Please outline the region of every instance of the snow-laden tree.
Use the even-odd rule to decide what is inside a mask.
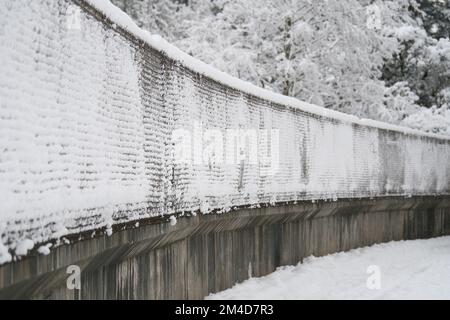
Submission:
[[[131,16],[138,26],[155,34],[159,34],[170,40],[174,40],[178,35],[179,31],[178,24],[178,17],[177,13],[182,3],[169,0],[109,0],[114,4]]]
[[[424,26],[428,33],[433,37],[437,39],[446,38],[450,38],[450,0],[418,0],[418,2],[423,13],[424,13],[422,18],[423,20]]]
[[[439,106],[441,98],[441,91],[450,86],[450,41],[444,38],[436,40],[426,35],[423,30],[409,27],[393,30],[394,35],[396,36],[400,43],[399,49],[385,65],[383,78],[389,83],[393,83],[399,81],[407,81],[409,86],[419,97],[419,104],[426,107]]]
[[[433,107],[433,120],[448,114],[444,111],[448,108],[449,69],[448,39],[438,39],[445,31],[447,11],[437,10],[449,7],[446,0],[232,0],[112,0],[132,16],[140,25],[153,33],[159,33],[188,53],[228,73],[266,88],[316,104],[359,116],[395,123],[418,126],[411,116],[420,111],[419,105]],[[438,26],[431,25],[435,16]]]
[[[367,8],[355,0],[280,0],[245,0],[227,1],[215,1],[218,13],[196,21],[191,21],[186,37],[175,44],[191,54],[233,75],[290,96],[316,104],[364,117],[395,122],[402,120],[392,110],[392,105],[413,106],[416,97],[405,89],[399,90],[397,85],[394,89],[386,88],[385,84],[379,80],[384,60],[390,57],[396,48],[394,40],[385,39],[380,33],[368,24]]]
[[[256,1],[233,1],[219,0],[215,1],[197,0],[194,4],[190,3],[189,8],[197,13],[186,14],[183,21],[185,32],[185,37],[174,43],[190,54],[224,71],[246,80],[252,81],[264,86],[264,83],[259,82],[261,68],[260,64],[264,63],[260,56],[261,48],[258,47],[261,42],[255,35],[260,33],[260,28],[266,25],[259,25],[254,17],[264,13],[269,13],[268,8],[264,8],[266,0],[260,0],[261,8],[255,5]],[[206,11],[201,14],[197,14],[199,7]]]
[[[386,24],[382,32],[385,37],[396,40],[397,45],[392,56],[386,60],[383,69],[383,78],[389,85],[394,86],[398,83],[405,83],[418,97],[417,103],[428,108],[433,107],[439,111],[446,103],[445,92],[450,86],[450,52],[449,39],[443,38],[437,40],[428,34],[423,22],[428,14],[422,10],[418,3],[412,0],[403,0],[403,4],[399,1],[382,1],[386,9],[385,14]]]
[[[419,74],[410,76],[411,86],[415,88],[422,93],[424,98],[426,98],[425,102],[432,106],[428,109],[424,108],[417,113],[412,115],[404,120],[402,124],[412,127],[432,132],[446,134],[450,135],[450,40],[442,37],[440,40],[425,48],[422,56],[423,60],[413,63],[413,65]]]

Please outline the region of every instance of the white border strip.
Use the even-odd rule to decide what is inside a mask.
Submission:
[[[191,56],[174,46],[158,35],[153,35],[137,26],[127,14],[107,0],[82,0],[90,5],[102,13],[114,23],[157,50],[162,52],[172,59],[178,61],[186,67],[193,71],[203,75],[232,88],[277,104],[285,105],[294,108],[313,114],[345,122],[382,129],[396,131],[405,134],[422,136],[450,141],[450,137],[436,134],[428,133],[418,130],[373,120],[358,118],[358,117],[307,103],[294,98],[275,93],[234,77],[215,68]]]

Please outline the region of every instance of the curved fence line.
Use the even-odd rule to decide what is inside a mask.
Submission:
[[[108,233],[113,224],[166,214],[219,210],[224,213],[238,206],[252,206],[304,200],[450,194],[450,142],[447,138],[349,116],[278,95],[223,75],[140,30],[106,1],[7,0],[0,3],[0,56],[2,63],[0,82],[0,231],[4,245],[0,244],[0,262],[2,246],[21,247],[31,240],[36,243],[83,231],[106,227]]]

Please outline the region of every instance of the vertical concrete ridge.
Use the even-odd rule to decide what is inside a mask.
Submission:
[[[248,278],[250,274],[257,277],[273,272],[279,266],[295,264],[310,255],[318,256],[389,241],[436,237],[450,234],[450,196],[435,197],[390,198],[350,200],[340,200],[336,202],[305,202],[253,209],[242,209],[226,214],[199,215],[194,217],[179,217],[175,227],[164,221],[143,223],[138,227],[124,225],[109,237],[99,232],[92,238],[86,237],[56,248],[47,256],[33,254],[22,260],[0,266],[0,299],[201,299],[210,293],[225,289]],[[71,265],[78,265],[81,271],[81,290],[71,290],[67,288],[67,268]]]

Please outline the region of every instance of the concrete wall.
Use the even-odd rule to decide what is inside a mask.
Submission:
[[[0,299],[160,299],[201,299],[210,293],[225,289],[251,276],[262,276],[272,272],[279,266],[295,264],[310,255],[320,256],[335,252],[392,240],[426,238],[450,234],[450,197],[414,197],[410,198],[381,198],[374,200],[343,200],[336,202],[307,202],[255,209],[243,209],[227,214],[200,215],[193,217],[179,217],[176,226],[156,218],[143,221],[139,227],[124,224],[116,226],[117,230],[109,237],[99,232],[93,238],[91,233],[79,235],[80,239],[71,239],[72,243],[57,247],[47,256],[33,254],[20,261],[0,266]],[[66,272],[68,265],[78,265],[81,269],[81,290],[68,290],[66,283],[68,276]]]

